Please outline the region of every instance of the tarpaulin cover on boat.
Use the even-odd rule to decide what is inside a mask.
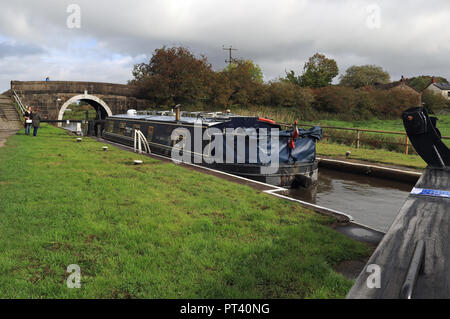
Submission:
[[[322,136],[322,129],[319,127],[314,127],[309,130],[299,129],[299,137],[295,139],[295,149],[288,146],[293,131],[279,131],[278,137],[270,135],[270,129],[266,130],[268,135],[257,135],[255,128],[242,128],[237,130],[234,138],[223,138],[223,161],[229,163],[233,160],[233,163],[248,163],[267,164],[275,162],[282,163],[303,163],[314,162],[316,153],[315,146],[316,140],[320,140]],[[278,142],[278,155],[272,154],[272,150],[277,149]],[[245,144],[245,148],[237,146]]]

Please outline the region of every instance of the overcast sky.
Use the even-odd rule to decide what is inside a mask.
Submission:
[[[234,57],[254,60],[262,68],[265,80],[272,80],[284,75],[286,70],[292,69],[300,74],[306,60],[317,51],[337,61],[341,75],[350,65],[375,64],[381,66],[391,74],[392,80],[397,80],[402,75],[409,77],[417,75],[439,75],[450,79],[450,0],[423,1],[419,0],[398,1],[332,0],[238,0],[221,1],[211,0],[57,0],[0,0],[0,92],[8,89],[10,80],[44,80],[47,75],[53,80],[70,80],[124,83],[132,77],[131,70],[134,64],[147,61],[155,49],[164,46],[185,46],[197,55],[205,54],[214,69],[224,68],[227,53],[221,47],[231,45],[239,51],[233,51]],[[77,4],[81,10],[80,21],[77,16],[70,4]]]

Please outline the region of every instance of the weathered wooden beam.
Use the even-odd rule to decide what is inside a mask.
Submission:
[[[348,294],[346,298],[390,298],[403,298],[402,292],[409,273],[415,253],[417,244],[423,241],[424,246],[423,272],[419,273],[411,294],[411,298],[450,298],[450,198],[446,197],[442,196],[434,196],[414,194],[410,194],[390,228],[371,257]],[[450,192],[450,168],[427,168],[417,183],[415,188],[437,190]],[[380,282],[377,288],[367,282],[373,278],[371,272],[366,271],[373,268],[368,265],[378,265],[380,272]]]

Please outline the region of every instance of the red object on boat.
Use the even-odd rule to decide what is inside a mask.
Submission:
[[[294,129],[290,139],[289,144],[288,144],[291,149],[295,149],[295,139],[299,137],[299,134],[297,126],[297,121],[295,121],[294,124]]]
[[[271,124],[275,124],[275,121],[274,121],[270,119],[262,118],[258,118],[258,121],[266,122]]]

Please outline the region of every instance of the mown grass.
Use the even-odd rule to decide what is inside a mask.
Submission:
[[[408,155],[396,152],[393,152],[380,149],[373,149],[361,148],[357,149],[343,144],[338,144],[322,142],[316,143],[316,151],[318,156],[327,156],[337,158],[346,159],[346,152],[351,151],[350,159],[359,160],[375,163],[386,164],[408,167],[418,169],[424,169],[427,165],[419,155]]]
[[[63,120],[86,120],[86,110],[72,109],[72,111],[68,112],[69,111],[64,112],[63,116]],[[94,120],[96,117],[96,111],[93,109],[89,109],[88,112],[88,120]]]
[[[87,138],[80,143],[60,129],[44,125],[36,137],[26,136],[21,133],[10,138],[6,146],[0,149],[0,297],[5,298],[339,298],[345,296],[353,283],[333,270],[333,265],[345,260],[358,259],[369,255],[369,248],[334,231],[329,226],[335,219],[318,215],[293,203],[269,196],[246,186],[242,186],[172,164],[141,156],[111,147],[106,153],[101,150],[102,144]],[[82,276],[80,289],[68,289],[66,267],[71,264],[79,264]],[[131,166],[131,160],[141,158],[145,163],[141,166]]]
[[[377,119],[354,121],[328,120],[324,119],[319,121],[309,122],[305,121],[304,123],[308,123],[312,125],[317,125],[338,127],[355,128],[374,130],[378,130],[400,132],[405,132],[402,120],[401,119],[391,120],[383,120]],[[437,126],[441,132],[442,136],[450,136],[450,115],[437,115],[438,119]]]
[[[395,119],[379,119],[375,118],[367,120],[353,120],[349,121],[334,119],[332,118],[332,114],[323,114],[321,119],[316,120],[312,120],[303,117],[301,112],[291,108],[277,108],[260,106],[262,107],[238,108],[231,110],[237,114],[253,116],[258,116],[270,118],[282,123],[286,123],[290,124],[297,120],[300,123],[315,125],[349,128],[356,128],[372,130],[376,130],[400,132],[405,132],[404,126],[401,118]],[[450,115],[435,115],[438,119],[437,126],[443,136],[450,136]]]

